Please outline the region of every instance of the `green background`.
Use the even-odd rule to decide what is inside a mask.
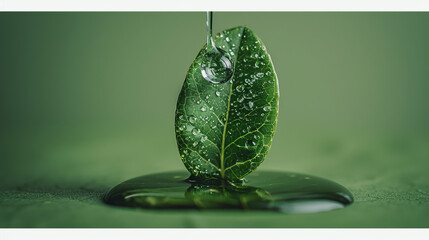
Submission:
[[[269,155],[259,169],[293,171],[329,178],[349,188],[355,198],[355,203],[344,209],[321,213],[288,215],[270,212],[212,211],[165,211],[125,209],[104,205],[99,198],[113,186],[127,179],[150,173],[184,169],[177,151],[174,130],[174,114],[177,97],[189,66],[205,41],[205,12],[189,13],[0,13],[0,227],[429,227],[429,13],[214,13],[214,32],[240,25],[247,25],[264,41],[274,63],[280,83],[280,109],[278,126]]]

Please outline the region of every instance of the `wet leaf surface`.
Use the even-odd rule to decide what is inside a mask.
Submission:
[[[205,49],[201,50],[189,70],[178,99],[176,113],[176,137],[179,150],[182,160],[187,168],[195,178],[222,178],[232,181],[239,180],[254,170],[261,164],[269,150],[276,126],[277,120],[279,95],[277,78],[269,55],[260,39],[247,27],[237,27],[226,30],[215,36],[214,40],[217,46],[229,53],[234,63],[234,74],[230,81],[219,85],[212,84],[203,78],[200,65]]]

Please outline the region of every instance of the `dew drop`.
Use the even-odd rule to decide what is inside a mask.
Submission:
[[[271,106],[266,106],[262,109],[265,111],[269,111],[271,108]]]
[[[180,127],[179,125],[179,130],[182,131],[186,129],[186,126],[185,125],[181,125]]]
[[[216,93],[216,97],[217,95],[218,97],[222,94],[218,91],[216,91],[215,95]]]
[[[254,65],[256,68],[259,68],[259,61],[256,61]]]
[[[256,146],[256,144],[253,140],[249,140],[245,142],[245,148],[248,149]]]
[[[188,120],[190,121],[188,122],[195,123],[197,119],[195,116],[191,115]]]
[[[251,110],[252,108],[253,110],[254,103],[251,101],[249,101],[248,104]]]
[[[202,106],[201,111],[205,112],[207,110],[205,109],[207,108],[203,107]]]
[[[201,142],[205,142],[207,139],[207,135],[206,137],[205,135],[201,137]]]
[[[196,128],[195,127],[192,131],[193,136],[194,135],[198,135],[196,134],[200,133],[200,129]]]

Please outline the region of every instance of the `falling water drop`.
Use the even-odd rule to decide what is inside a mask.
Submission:
[[[233,62],[229,54],[224,50],[216,47],[212,37],[212,12],[207,12],[207,43],[204,55],[203,54],[201,65],[201,72],[203,77],[208,81],[214,84],[219,84],[227,82],[232,76],[234,71],[234,67]]]

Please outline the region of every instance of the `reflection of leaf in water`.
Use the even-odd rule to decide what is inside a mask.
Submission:
[[[227,182],[222,182],[217,184],[215,183],[194,183],[186,190],[185,197],[190,200],[199,208],[237,208],[248,209],[250,204],[253,202],[270,201],[270,194],[263,189],[250,186],[240,185],[234,185]]]

